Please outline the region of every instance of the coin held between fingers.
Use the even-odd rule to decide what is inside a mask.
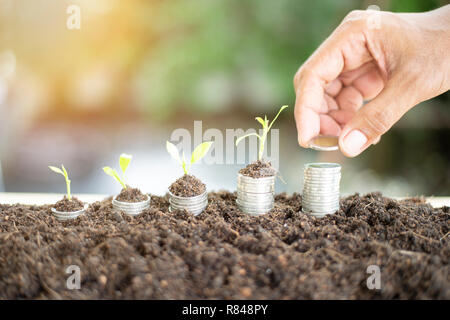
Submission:
[[[334,151],[339,149],[339,145],[338,143],[339,137],[326,135],[318,135],[310,140],[309,145],[308,143],[309,148],[320,151]]]

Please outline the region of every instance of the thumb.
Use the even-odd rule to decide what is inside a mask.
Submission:
[[[349,122],[344,127],[339,138],[339,145],[343,154],[349,157],[354,157],[358,155],[372,144],[377,142],[381,136],[386,132],[402,117],[405,112],[409,109],[398,95],[398,91],[390,81],[386,86],[382,92],[374,99],[361,108]]]

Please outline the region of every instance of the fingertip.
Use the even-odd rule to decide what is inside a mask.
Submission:
[[[347,157],[349,158],[353,158],[358,155],[356,154],[352,154],[348,153],[345,146],[343,142],[343,138],[341,136],[339,139],[339,148],[342,154]]]
[[[341,152],[345,157],[352,158],[356,157],[359,154],[350,154],[346,151],[344,146],[343,146],[341,142],[339,142],[339,147]]]
[[[340,136],[339,141],[339,146],[342,153],[346,156],[351,158],[357,156],[363,152],[367,148],[367,144],[368,140],[367,136],[358,129],[353,129],[347,134]]]
[[[305,136],[300,133],[302,132],[299,132],[298,137],[298,142],[301,147],[305,148],[309,148],[309,140],[305,139]]]

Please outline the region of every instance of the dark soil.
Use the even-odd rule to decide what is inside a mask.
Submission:
[[[264,159],[262,160],[258,160],[248,165],[244,168],[239,171],[240,174],[254,178],[270,177],[276,175],[277,172],[275,168],[273,168],[270,162],[266,161]]]
[[[0,205],[0,298],[51,299],[67,298],[80,299],[196,299],[200,298],[233,299],[450,299],[450,207],[435,209],[418,199],[396,201],[374,193],[361,197],[357,194],[341,200],[341,209],[335,214],[318,219],[301,212],[301,195],[276,195],[275,209],[266,215],[258,217],[248,216],[240,212],[235,205],[236,195],[228,192],[209,193],[209,205],[201,215],[193,216],[184,211],[168,212],[168,197],[152,197],[151,207],[135,218],[114,212],[110,199],[92,204],[85,214],[72,221],[60,222],[51,215],[50,206]],[[81,271],[81,290],[68,290],[66,268],[71,265],[78,265]],[[367,267],[375,264],[381,269],[381,290],[368,290],[366,283],[368,276]]]
[[[184,175],[175,181],[169,188],[170,192],[176,196],[185,197],[189,197],[196,196],[200,195],[206,191],[206,187],[204,183],[202,183],[199,179],[192,175]]]
[[[128,186],[127,187],[126,189],[122,189],[116,199],[119,201],[126,202],[132,202],[130,203],[146,201],[148,199],[146,194],[145,196],[138,188],[132,188]]]
[[[82,210],[84,207],[84,203],[75,197],[72,196],[70,201],[65,195],[64,198],[61,200],[55,203],[54,207],[57,211],[66,212],[72,212]]]

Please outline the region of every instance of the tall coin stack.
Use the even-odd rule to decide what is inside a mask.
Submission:
[[[302,212],[309,213],[317,217],[322,217],[328,214],[333,214],[339,209],[341,165],[334,163],[310,163],[305,165],[304,170],[304,180],[302,200]]]
[[[275,176],[256,178],[245,176],[239,173],[238,175],[237,188],[237,198],[236,202],[240,210],[245,213],[251,215],[261,215],[270,211],[274,205],[274,194]]]

